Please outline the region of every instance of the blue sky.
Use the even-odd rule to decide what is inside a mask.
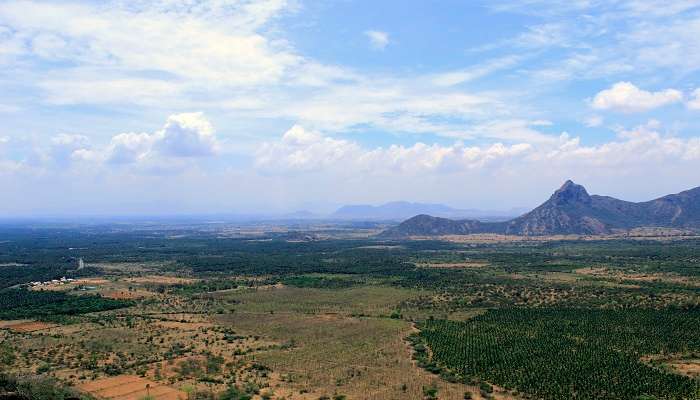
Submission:
[[[153,1],[5,0],[0,5],[0,184],[4,189],[2,215],[129,213],[283,212],[303,208],[326,211],[342,204],[405,200],[446,203],[458,207],[501,209],[534,206],[568,178],[584,184],[590,191],[632,200],[643,200],[697,186],[700,163],[700,1],[627,0],[431,1],[157,0]]]

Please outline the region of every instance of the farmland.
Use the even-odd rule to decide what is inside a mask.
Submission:
[[[652,354],[686,354],[695,350],[700,344],[695,330],[700,324],[700,313],[696,310],[623,310],[625,311],[553,309],[549,310],[506,310],[490,311],[465,322],[428,320],[422,326],[416,343],[423,343],[432,350],[433,358],[427,362],[433,368],[445,368],[447,374],[454,373],[462,379],[481,379],[539,397],[558,399],[578,398],[587,399],[604,399],[637,398],[643,395],[652,395],[659,398],[690,398],[696,394],[697,384],[691,379],[642,362],[641,357]]]
[[[233,238],[209,227],[135,227],[95,226],[76,228],[5,229],[0,247],[0,273],[3,277],[0,313],[0,374],[11,388],[40,378],[47,386],[99,399],[185,398],[220,399],[568,399],[695,399],[698,395],[700,343],[700,240],[694,238],[575,240],[560,238],[529,240],[381,240],[359,234],[350,238],[321,233],[324,239],[300,240],[298,233],[271,232]],[[31,288],[24,283],[65,277],[74,279],[63,283]],[[78,258],[85,259],[85,268],[75,269]]]

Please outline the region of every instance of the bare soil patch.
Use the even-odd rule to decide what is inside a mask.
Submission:
[[[15,332],[22,333],[26,333],[38,331],[47,329],[52,328],[57,326],[56,324],[46,323],[45,322],[21,320],[22,321],[0,321],[0,329],[9,329]]]
[[[158,400],[183,400],[187,398],[186,393],[165,385],[136,376],[128,375],[121,375],[119,376],[106,378],[97,380],[80,385],[76,388],[99,399],[132,400],[139,400],[149,395]]]
[[[695,377],[700,377],[700,359],[687,359],[683,360],[672,361],[666,364],[679,374]]]
[[[146,276],[125,278],[124,280],[125,282],[141,284],[160,284],[167,285],[186,284],[190,284],[199,281],[198,279],[190,278],[177,277],[173,276],[157,275],[148,275]]]

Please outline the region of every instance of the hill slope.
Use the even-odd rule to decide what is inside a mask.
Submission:
[[[618,229],[629,229],[639,227],[700,228],[700,187],[645,202],[633,203],[605,196],[589,195],[583,186],[568,181],[545,202],[533,210],[517,218],[504,222],[492,223],[473,220],[452,220],[422,215],[411,218],[381,234],[385,237],[397,237],[481,233],[492,233],[522,235],[588,234],[606,234]]]

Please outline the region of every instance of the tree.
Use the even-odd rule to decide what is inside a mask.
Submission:
[[[0,344],[0,369],[7,367],[12,366],[16,360],[16,356],[14,351],[11,347],[6,344]]]
[[[253,396],[249,394],[241,390],[241,389],[234,385],[229,387],[224,393],[220,395],[219,400],[251,400]]]

